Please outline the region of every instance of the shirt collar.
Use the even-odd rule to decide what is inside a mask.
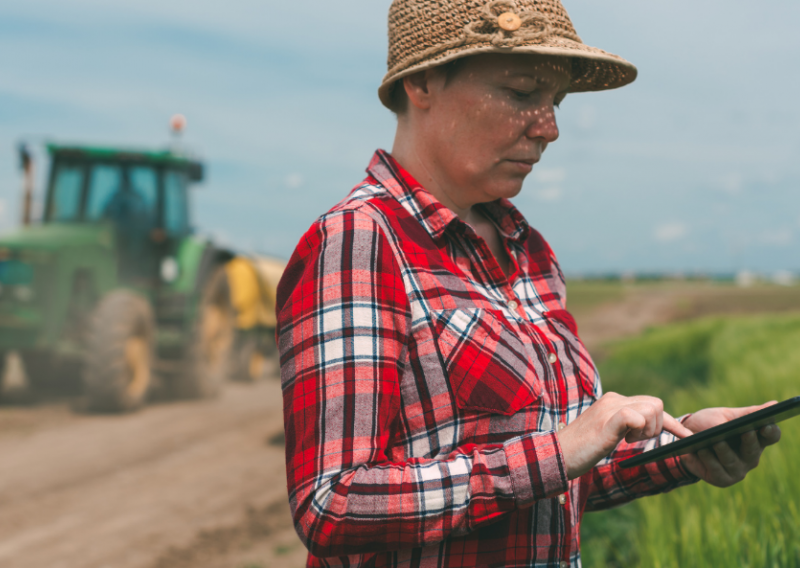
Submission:
[[[442,204],[429,192],[425,189],[385,150],[377,150],[366,172],[381,185],[411,214],[417,219],[434,240],[438,240],[452,223],[462,223],[452,211]],[[531,229],[522,215],[508,199],[499,199],[490,203],[482,204],[483,211],[497,226],[502,237],[514,241],[523,241],[528,238]]]

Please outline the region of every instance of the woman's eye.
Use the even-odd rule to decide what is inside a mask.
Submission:
[[[530,100],[537,91],[522,91],[514,89],[511,89],[512,94],[519,100]]]

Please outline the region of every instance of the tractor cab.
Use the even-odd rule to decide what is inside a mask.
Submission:
[[[178,242],[191,232],[187,192],[189,184],[202,180],[203,169],[201,163],[169,152],[135,152],[101,148],[48,145],[52,164],[43,218],[43,224],[80,225],[106,225],[111,229],[119,256],[119,275],[122,280],[143,283],[156,276],[160,259],[170,254]]]
[[[188,204],[190,185],[203,179],[202,163],[172,151],[139,151],[81,146],[49,145],[50,170],[41,222],[32,223],[33,179],[32,157],[22,145],[19,151],[24,174],[23,227],[0,238],[0,362],[11,352],[19,356],[32,392],[76,381],[91,410],[128,411],[143,404],[152,396],[193,398],[213,396],[228,376],[252,380],[261,376],[274,352],[275,290],[284,263],[237,254],[192,231]]]

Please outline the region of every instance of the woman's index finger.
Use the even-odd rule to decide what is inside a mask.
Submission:
[[[666,412],[663,412],[663,429],[682,439],[695,434],[676,419]]]

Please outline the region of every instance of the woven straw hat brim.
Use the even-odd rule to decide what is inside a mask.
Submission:
[[[381,102],[390,109],[392,91],[398,80],[415,73],[441,65],[457,59],[473,55],[488,53],[515,54],[533,54],[565,57],[571,60],[573,75],[569,90],[570,93],[608,90],[621,87],[633,82],[637,76],[637,69],[633,64],[618,56],[567,38],[556,37],[548,39],[547,45],[540,43],[504,48],[499,48],[487,42],[452,48],[430,57],[424,61],[405,69],[402,62],[395,66],[396,70],[391,70],[385,77],[378,91]]]

